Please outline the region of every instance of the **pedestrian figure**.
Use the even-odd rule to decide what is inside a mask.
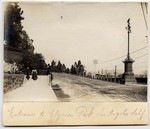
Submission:
[[[49,64],[48,63],[47,69],[48,81],[48,85],[52,85],[53,75],[50,71],[51,68]]]
[[[49,80],[48,85],[52,85],[53,75],[51,72],[48,74],[48,82]]]
[[[30,71],[29,67],[27,67],[26,72],[26,79],[29,80],[30,78],[29,73],[30,75]]]
[[[50,64],[48,64],[47,69],[47,75],[49,75],[50,71]]]
[[[37,75],[37,71],[38,70],[34,69],[32,71],[32,78],[33,80],[37,80],[38,79]]]

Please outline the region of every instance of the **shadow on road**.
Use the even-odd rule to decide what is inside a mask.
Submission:
[[[65,102],[69,102],[70,100],[69,101],[70,96],[64,93],[64,91],[60,88],[58,84],[54,84],[56,85],[52,85],[52,88],[59,101]]]

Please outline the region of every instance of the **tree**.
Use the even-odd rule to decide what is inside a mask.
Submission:
[[[52,72],[56,72],[56,63],[53,59],[51,63]]]
[[[84,70],[83,75],[84,76],[86,76],[86,70]]]
[[[79,60],[77,65],[78,67],[82,64],[80,60]]]
[[[70,72],[72,74],[76,74],[76,70],[74,66],[72,64]]]
[[[70,69],[68,67],[65,72],[68,73],[70,73]]]
[[[57,71],[55,72],[62,72],[63,71],[61,62],[59,60],[57,66]]]
[[[82,64],[80,60],[79,60],[77,64],[75,61],[74,65],[71,66],[71,68],[70,72],[73,74],[75,74],[85,76],[86,72],[83,65]]]
[[[79,70],[79,75],[82,75],[83,76],[85,71],[84,68],[84,66],[82,65],[80,65]]]
[[[66,67],[64,63],[62,66],[62,72],[66,72]]]
[[[25,30],[23,30],[22,21],[23,19],[24,21],[24,17],[22,17],[23,12],[17,3],[8,3],[6,10],[5,16],[4,19],[4,39],[6,43],[7,46],[9,46],[20,49],[23,51],[28,51],[33,53],[34,52],[34,48],[32,44],[33,42],[33,40],[29,38],[29,37]]]
[[[84,67],[79,59],[77,66],[77,70],[76,70],[78,75],[84,75],[84,70],[85,72]]]
[[[23,27],[21,23],[21,22],[24,18],[22,16],[23,12],[17,3],[8,3],[6,10],[6,12],[4,18],[4,40],[6,41],[6,45],[7,45],[18,48],[20,46],[22,39],[21,34]]]
[[[24,71],[24,69],[26,69],[28,67],[32,68],[31,69],[35,68],[34,69],[42,70],[46,69],[46,65],[44,57],[43,58],[42,54],[38,53],[32,54],[30,56],[29,52],[25,51],[27,52],[24,52],[23,58],[21,62],[18,63],[23,65],[19,65],[22,67],[19,69]]]
[[[45,60],[42,54],[38,53],[34,53],[33,39],[30,39],[26,31],[24,29],[23,31],[22,20],[24,20],[24,17],[22,17],[23,12],[17,3],[8,3],[7,7],[6,8],[6,12],[4,18],[4,36],[5,44],[6,48],[10,48],[14,51],[18,51],[21,53],[22,57],[22,59],[16,63],[18,66],[20,70],[22,70],[26,68],[27,66],[32,68],[41,69],[45,69],[46,65]]]
[[[32,55],[31,56],[31,60],[30,58],[31,62],[31,68],[34,68],[40,70],[45,70],[47,65],[46,64],[45,60],[42,54],[40,53],[36,53]]]
[[[27,52],[33,53],[34,52],[34,48],[32,42],[33,44],[33,39],[30,39],[28,35],[24,29],[21,33],[21,39],[22,37],[21,43],[19,47],[24,51],[29,51]]]

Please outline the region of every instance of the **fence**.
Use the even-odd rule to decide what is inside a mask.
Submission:
[[[123,78],[119,77],[114,78],[113,76],[103,75],[98,75],[98,73],[95,77],[93,76],[86,76],[89,78],[93,78],[93,79],[105,81],[117,83],[121,83],[121,79]],[[136,83],[145,84],[147,84],[147,78],[145,77],[136,77],[135,80],[136,78]]]

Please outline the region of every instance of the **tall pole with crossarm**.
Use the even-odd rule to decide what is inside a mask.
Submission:
[[[125,84],[130,83],[134,83],[135,81],[134,72],[133,74],[132,64],[134,61],[130,56],[130,36],[131,30],[130,21],[130,17],[127,21],[127,27],[126,27],[128,35],[128,43],[127,56],[125,60],[123,61],[124,65],[124,71],[121,81],[121,83]]]

